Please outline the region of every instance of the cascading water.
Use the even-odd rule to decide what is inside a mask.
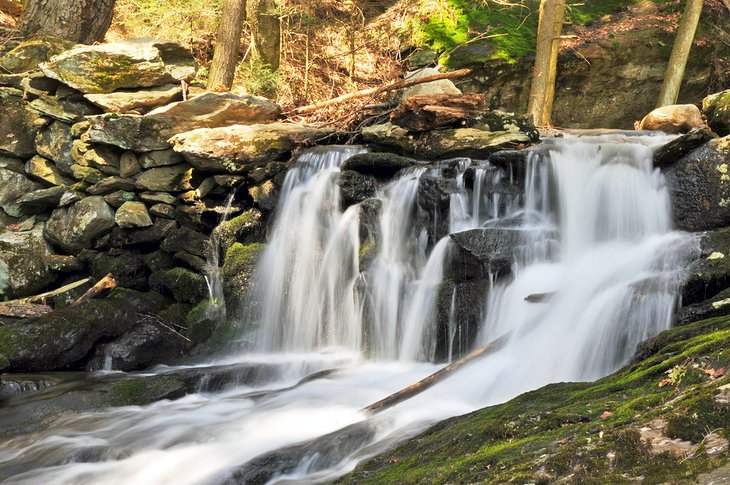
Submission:
[[[340,163],[359,148],[316,149],[302,156],[286,179],[271,240],[258,271],[256,326],[260,326],[259,353],[236,357],[238,361],[263,365],[308,362],[307,369],[261,387],[236,386],[222,392],[193,394],[177,400],[64,417],[50,429],[14,438],[0,446],[0,478],[12,483],[165,483],[188,484],[223,483],[255,457],[353,425],[361,426],[363,438],[332,452],[297,455],[298,466],[271,472],[272,482],[325,482],[434,421],[505,400],[550,382],[592,379],[612,371],[628,359],[640,341],[668,327],[685,269],[698,252],[693,236],[671,231],[668,197],[661,174],[651,169],[651,148],[669,140],[665,137],[603,136],[550,141],[529,156],[521,194],[510,199],[498,187],[510,181],[510,175],[485,162],[470,166],[470,161],[457,161],[448,226],[451,230],[511,231],[514,237],[512,275],[491,285],[477,344],[503,337],[505,344],[498,352],[470,365],[424,393],[372,417],[361,413],[362,407],[419,380],[439,367],[424,361],[434,354],[435,298],[455,249],[447,237],[435,242],[429,253],[428,235],[417,202],[419,180],[428,168],[412,169],[381,189],[374,256],[368,267],[360,268],[361,221],[358,206],[342,210],[337,180]],[[452,343],[458,331],[456,290],[448,295],[447,340]],[[290,387],[307,373],[334,366],[340,370]],[[464,181],[466,170],[474,170],[471,191]]]

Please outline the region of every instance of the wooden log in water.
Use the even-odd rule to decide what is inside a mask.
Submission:
[[[54,290],[36,295],[8,301],[0,302],[0,305],[7,306],[13,306],[33,303],[66,293],[83,285],[89,282],[91,278],[86,278],[69,284]]]
[[[421,380],[362,409],[363,412],[374,413],[382,411],[411,398],[423,392],[452,374],[457,370],[465,365],[494,352],[500,349],[508,339],[509,332],[483,346],[476,349],[467,355]]]

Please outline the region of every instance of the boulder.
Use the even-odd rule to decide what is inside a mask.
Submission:
[[[476,128],[463,128],[438,130],[416,135],[404,129],[389,123],[381,125],[373,125],[362,130],[363,139],[377,148],[382,148],[428,159],[439,159],[455,157],[470,157],[480,159],[486,159],[491,154],[500,150],[520,148],[532,143],[531,134],[520,132],[516,125],[508,131],[488,131]]]
[[[12,232],[0,228],[0,300],[35,295],[56,279],[49,263],[49,258],[53,253],[51,248],[43,237],[43,225],[36,225],[32,230],[20,232]]]
[[[458,250],[453,269],[459,273],[463,272],[465,278],[479,277],[489,274],[495,274],[504,275],[510,272],[515,248],[521,243],[521,233],[518,229],[510,228],[491,227],[480,229],[474,229],[452,234],[450,236]]]
[[[23,98],[23,92],[12,88],[0,88],[0,118],[2,122],[0,126],[0,153],[25,159],[35,155],[35,140],[38,131],[48,122],[36,113],[26,109],[26,104]]]
[[[707,120],[709,127],[721,136],[725,136],[730,135],[730,90],[720,92],[710,95],[703,99],[702,106],[703,113]]]
[[[463,93],[458,89],[451,80],[443,79],[409,87],[402,90],[400,96],[403,100],[416,95],[459,95]],[[440,74],[439,71],[433,68],[425,68],[407,73],[404,79],[419,79],[430,76]]]
[[[688,132],[694,128],[705,126],[702,114],[697,106],[689,104],[683,105],[671,105],[658,108],[652,111],[643,118],[637,127],[642,130],[662,131],[668,133],[684,133]]]
[[[0,67],[4,72],[15,73],[24,73],[36,69],[40,64],[74,46],[73,42],[51,37],[39,37],[27,40],[21,43],[6,54],[0,60]]]
[[[54,163],[40,156],[35,156],[27,161],[25,167],[26,173],[32,178],[50,185],[63,186],[68,186],[73,184],[73,180],[66,176],[56,167]]]
[[[143,369],[158,364],[171,364],[183,356],[187,346],[186,340],[178,333],[173,331],[171,326],[160,323],[152,318],[148,318],[121,336],[109,342],[97,346],[94,351],[86,366],[86,370],[100,370],[108,366],[113,370],[126,372]]]
[[[703,127],[694,128],[687,133],[658,148],[655,152],[653,158],[653,166],[663,168],[668,166],[679,160],[687,154],[703,145],[707,142],[718,137],[714,132],[708,128],[703,126]]]
[[[124,113],[132,111],[145,112],[163,105],[182,99],[182,89],[180,85],[170,84],[143,90],[125,91],[117,91],[106,94],[87,94],[83,97],[106,112],[117,113]]]
[[[110,93],[119,89],[160,86],[176,81],[191,79],[195,72],[195,62],[188,50],[179,45],[152,40],[131,40],[119,42],[88,46],[78,46],[53,57],[48,62],[42,63],[40,67],[44,74],[86,94],[95,93]]]
[[[377,184],[374,177],[366,175],[353,171],[345,170],[340,173],[337,181],[340,191],[343,208],[359,203],[374,196],[377,190]]]
[[[694,231],[709,230],[730,225],[730,136],[712,140],[684,157],[665,170],[665,175],[671,198],[672,211],[676,227],[683,230]]]
[[[144,294],[128,290],[114,289],[108,298],[90,300],[82,304],[57,310],[41,317],[23,320],[15,324],[10,324],[0,328],[0,356],[4,356],[9,364],[8,370],[15,372],[32,372],[69,369],[80,365],[81,361],[87,356],[97,342],[116,338],[134,327],[139,321],[139,314],[151,313],[158,310],[162,304],[161,300],[153,294]]]
[[[0,168],[0,207],[4,212],[13,217],[20,217],[22,214],[22,208],[19,203],[19,199],[27,194],[43,189],[44,185],[31,180],[25,175],[16,172],[6,168]]]
[[[247,293],[254,281],[254,274],[258,260],[266,246],[264,244],[256,243],[247,244],[235,243],[226,252],[223,266],[221,270],[222,287],[228,315],[242,315],[246,309]]]
[[[71,173],[70,167],[74,164],[74,160],[71,154],[73,143],[73,137],[71,133],[71,128],[65,123],[56,121],[39,131],[35,139],[35,149],[40,156],[55,162],[57,168],[63,172],[70,175]]]
[[[245,173],[259,166],[264,166],[273,160],[287,159],[295,148],[312,144],[333,134],[331,129],[315,128],[293,123],[272,123],[263,125],[238,125],[219,128],[193,130],[174,137],[170,140],[175,151],[181,154],[194,167],[205,172]]]
[[[115,215],[115,221],[118,226],[122,228],[131,228],[148,227],[153,224],[149,214],[145,205],[143,202],[128,201],[120,206]]]
[[[386,152],[369,152],[355,155],[345,160],[341,166],[341,171],[352,171],[367,175],[372,175],[381,178],[390,178],[402,169],[418,165],[420,163],[413,159]]]
[[[71,254],[76,254],[83,249],[91,248],[94,239],[108,233],[115,224],[114,211],[104,200],[101,196],[92,196],[81,200],[69,207],[56,209],[47,222],[44,231],[45,237],[54,244]]]
[[[263,98],[248,95],[238,96],[228,93],[217,93],[207,92],[189,100],[171,104],[155,110],[143,116],[108,114],[88,118],[92,126],[87,134],[89,141],[114,145],[130,150],[142,152],[166,149],[170,147],[169,139],[175,135],[198,129],[223,127],[233,125],[245,125],[270,121],[276,118],[280,113],[279,107]]]
[[[215,229],[213,234],[217,239],[220,250],[224,253],[237,242],[248,244],[249,243],[259,241],[263,238],[266,226],[263,214],[258,209],[249,209],[241,214],[221,224]]]
[[[145,171],[138,175],[136,180],[137,188],[144,190],[156,192],[178,192],[192,189],[191,180],[193,174],[193,170],[188,164],[179,164],[177,165],[153,168]]]
[[[63,187],[56,186],[46,189],[37,190],[26,194],[19,198],[17,202],[21,210],[25,214],[35,214],[50,209],[54,209],[60,205],[62,197],[68,191]]]

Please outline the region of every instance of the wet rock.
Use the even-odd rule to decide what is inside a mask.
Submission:
[[[61,208],[54,211],[45,226],[44,234],[47,239],[68,253],[75,254],[83,249],[92,247],[93,240],[109,232],[114,225],[114,210],[99,196],[92,196],[84,199],[67,208]]]
[[[720,92],[710,95],[703,99],[702,106],[703,113],[707,119],[708,126],[721,136],[725,136],[730,135],[730,90]]]
[[[60,99],[52,96],[43,96],[33,100],[29,104],[29,108],[41,114],[62,122],[71,124],[82,120],[87,116],[98,114],[100,110],[82,100],[78,100],[71,98]]]
[[[730,137],[712,140],[675,163],[664,172],[671,196],[672,212],[676,227],[683,230],[694,231],[709,230],[730,225]]]
[[[19,217],[22,213],[21,205],[19,203],[20,198],[30,193],[43,189],[44,185],[31,180],[27,176],[5,168],[0,168],[0,208],[12,217]]]
[[[144,256],[145,263],[152,273],[171,269],[175,267],[175,263],[173,257],[168,253],[162,250],[158,250]]]
[[[38,190],[25,194],[17,200],[20,210],[25,214],[35,214],[49,209],[53,209],[59,206],[62,198],[67,190],[62,187],[50,187],[52,188]]]
[[[530,134],[523,133],[516,127],[511,131],[491,131],[475,128],[465,128],[438,130],[420,134],[415,134],[389,123],[381,125],[373,125],[362,130],[363,139],[377,148],[383,148],[387,150],[395,150],[402,153],[415,155],[427,159],[438,159],[454,157],[468,157],[480,159],[486,159],[493,153],[501,150],[525,147],[532,142]]]
[[[91,259],[90,266],[92,276],[97,279],[101,279],[110,272],[117,282],[117,285],[123,288],[145,291],[148,289],[148,279],[150,272],[147,266],[143,255],[125,251],[112,250],[112,251],[99,253]]]
[[[206,93],[189,100],[171,104],[153,111],[143,116],[108,114],[89,118],[91,125],[88,135],[90,141],[114,145],[126,149],[142,152],[167,149],[172,145],[167,140],[175,135],[198,129],[223,127],[233,125],[245,125],[273,120],[279,115],[279,108],[263,98],[251,96],[237,96],[230,93]]]
[[[36,294],[56,279],[49,265],[49,258],[52,254],[52,250],[43,237],[43,231],[42,226],[35,226],[32,230],[21,232],[12,232],[0,228],[0,300],[21,297]]]
[[[417,199],[418,206],[428,215],[430,221],[429,228],[430,240],[434,242],[441,238],[448,230],[448,215],[450,204],[451,193],[453,192],[453,180],[438,176],[426,175],[422,175],[419,180]]]
[[[63,186],[68,186],[73,184],[72,180],[64,175],[55,165],[54,163],[40,156],[35,156],[27,161],[25,167],[26,173],[32,178],[50,185]]]
[[[718,293],[712,297],[704,301],[691,304],[683,307],[674,315],[673,319],[674,325],[683,325],[711,318],[728,315],[730,314],[730,287]]]
[[[490,227],[482,229],[473,229],[449,235],[458,249],[453,267],[455,272],[466,278],[478,277],[490,274],[508,274],[511,270],[514,251],[521,241],[521,232],[513,228]]]
[[[444,94],[455,95],[459,95],[463,93],[458,89],[451,80],[443,79],[413,86],[402,90],[400,94],[401,99],[406,99],[412,96],[419,95],[440,95]],[[439,71],[433,68],[425,68],[407,73],[404,79],[419,79],[434,75],[439,74]]]
[[[152,225],[152,221],[145,205],[143,202],[129,201],[120,206],[115,215],[115,221],[118,226],[122,228],[133,228],[148,227]]]
[[[3,121],[0,125],[0,153],[25,159],[35,155],[35,139],[38,132],[47,122],[37,114],[26,109],[22,91],[10,88],[0,88],[0,117]]]
[[[204,277],[189,270],[180,267],[156,272],[150,276],[149,281],[150,287],[156,291],[164,295],[169,295],[175,302],[196,304],[207,296],[207,286]]]
[[[246,243],[257,242],[263,238],[265,231],[265,223],[263,214],[258,209],[250,209],[235,217],[234,217],[217,227],[214,232],[214,236],[217,237],[221,251],[224,253],[236,242]]]
[[[175,151],[181,154],[194,167],[205,172],[245,173],[272,161],[286,159],[295,148],[312,144],[333,134],[331,129],[315,128],[293,123],[271,123],[263,125],[237,125],[218,128],[193,130],[174,137],[170,140]]]
[[[71,155],[71,151],[73,144],[73,139],[70,128],[67,124],[56,121],[39,131],[35,139],[35,148],[39,155],[47,159],[54,161],[58,169],[67,174],[71,174],[70,168],[74,161]]]
[[[442,284],[438,294],[437,309],[437,316],[436,359],[441,361],[448,360],[450,351],[454,360],[465,354],[473,347],[477,337],[485,311],[490,283],[488,279],[483,278],[460,282],[448,280]]]
[[[277,207],[279,198],[279,191],[277,186],[273,181],[269,180],[260,185],[248,188],[249,195],[257,207],[266,211],[272,211]]]
[[[509,177],[517,183],[523,183],[525,179],[527,170],[527,162],[529,155],[529,150],[503,150],[491,154],[488,159],[490,164],[502,169],[507,173]]]
[[[6,54],[0,60],[0,67],[4,72],[15,73],[24,73],[36,69],[40,63],[45,62],[53,56],[73,47],[73,43],[65,40],[47,37],[39,37],[22,42]]]
[[[39,66],[46,76],[60,81],[84,93],[110,93],[119,89],[160,86],[176,80],[189,80],[194,75],[195,67],[194,60],[188,50],[176,44],[150,40],[132,40],[89,46],[79,46],[54,57]]]
[[[342,204],[345,208],[363,201],[374,196],[377,189],[377,185],[374,177],[368,176],[354,171],[346,170],[340,173],[337,182],[340,189]]]
[[[173,221],[157,220],[149,227],[133,229],[123,229],[118,226],[111,230],[109,244],[115,248],[121,248],[134,249],[142,251],[150,251],[159,248],[161,242],[169,232],[175,229],[176,225]]]
[[[154,168],[142,172],[137,178],[137,187],[143,190],[165,192],[178,192],[192,189],[191,180],[193,174],[193,170],[188,164],[179,164],[170,166]]]
[[[5,325],[0,332],[0,352],[9,362],[8,370],[15,372],[31,372],[66,369],[81,361],[98,341],[118,337],[136,325],[139,320],[138,314],[154,312],[161,307],[162,302],[151,294],[143,294],[129,290],[115,289],[108,298],[87,301],[79,305],[60,309],[38,318],[27,319],[15,324]]]
[[[647,130],[662,131],[668,133],[686,133],[695,128],[705,126],[705,122],[702,118],[702,114],[697,106],[689,104],[684,105],[671,105],[658,108],[652,111],[643,118],[639,125],[639,130]]]
[[[247,307],[247,294],[253,283],[254,274],[257,262],[265,248],[264,244],[257,243],[247,244],[235,243],[227,250],[221,272],[222,286],[228,315],[241,315]]]
[[[698,127],[664,145],[656,150],[653,157],[653,166],[663,168],[668,167],[692,151],[703,145],[707,142],[718,137],[708,127]]]
[[[143,369],[158,364],[172,364],[183,356],[186,349],[187,342],[180,334],[175,332],[167,325],[152,318],[147,318],[146,320],[120,337],[108,343],[102,344],[95,348],[94,353],[86,366],[87,370],[98,370],[103,369],[105,365],[110,365],[112,370],[129,371]]]
[[[125,91],[116,91],[112,93],[104,94],[85,94],[84,98],[101,108],[106,112],[121,113],[132,111],[146,111],[182,99],[182,88],[178,85],[170,84],[143,90]]]
[[[698,261],[690,268],[688,280],[682,292],[682,304],[686,306],[703,302],[708,299],[713,297],[730,286],[730,228],[724,228],[700,234],[700,253]]]
[[[346,171],[352,171],[381,178],[389,178],[393,176],[402,169],[418,165],[419,161],[390,153],[378,152],[373,152],[354,155],[347,160],[341,165],[341,170]]]

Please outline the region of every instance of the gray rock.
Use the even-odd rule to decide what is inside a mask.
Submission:
[[[128,88],[149,87],[165,85],[175,80],[189,80],[195,73],[194,60],[188,50],[175,44],[149,40],[132,40],[89,46],[79,46],[54,57],[39,66],[46,76],[60,81],[84,93],[110,93],[119,89]],[[166,59],[172,61],[166,64]]]
[[[0,299],[17,298],[36,294],[42,290],[56,278],[49,265],[49,258],[52,254],[52,250],[43,237],[43,230],[42,225],[36,225],[32,230],[21,232],[11,232],[0,228]]]
[[[25,195],[46,188],[41,184],[30,180],[27,176],[5,168],[0,168],[0,208],[12,217],[20,217],[22,214],[22,209],[19,203],[19,199]]]
[[[76,160],[79,164],[96,168],[106,174],[113,175],[120,175],[120,155],[110,147],[102,145],[85,145],[77,142],[75,145],[76,149],[80,155],[80,158]]]
[[[193,174],[193,170],[188,164],[179,164],[177,165],[154,168],[145,171],[138,175],[136,182],[138,189],[156,192],[177,192],[192,189],[191,180]]]
[[[168,219],[174,219],[175,211],[173,206],[167,204],[161,203],[157,203],[150,207],[149,212],[152,215]]]
[[[44,234],[49,241],[71,254],[76,254],[83,249],[91,248],[94,240],[110,231],[115,224],[114,211],[100,196],[92,196],[84,199],[67,208],[61,208],[54,211],[46,224]]]
[[[713,140],[682,158],[666,170],[665,175],[671,196],[672,212],[676,227],[683,230],[694,231],[710,230],[730,225],[730,136]]]
[[[418,95],[451,94],[462,94],[461,90],[456,87],[453,82],[447,79],[443,79],[413,86],[402,90],[400,94],[401,99],[405,99],[411,96]],[[439,71],[433,68],[424,68],[406,74],[405,79],[419,79],[433,75],[439,74]]]
[[[36,214],[40,212],[58,207],[63,196],[68,191],[63,187],[50,187],[52,188],[37,190],[23,195],[17,202],[21,210],[25,214]]]
[[[457,262],[454,266],[458,271],[463,271],[465,277],[481,277],[490,273],[504,275],[510,272],[515,248],[521,243],[521,233],[517,228],[494,228],[474,229],[449,235],[458,249]]]
[[[87,116],[99,114],[99,110],[95,107],[83,101],[79,101],[71,99],[60,99],[50,96],[43,96],[33,100],[29,104],[29,108],[41,114],[62,122],[71,124],[82,120]]]
[[[133,192],[119,190],[104,196],[104,200],[111,206],[116,209],[120,207],[125,203],[130,201],[134,201],[138,200],[137,194]]]
[[[339,175],[337,182],[340,189],[341,198],[343,207],[348,207],[370,198],[374,196],[377,189],[377,185],[374,177],[353,171],[349,170],[343,170]]]
[[[55,162],[57,168],[63,172],[70,175],[71,173],[70,167],[74,164],[74,160],[71,154],[73,143],[73,139],[70,128],[67,124],[56,121],[39,131],[35,139],[35,148],[39,155]]]
[[[25,174],[25,166],[23,161],[19,159],[11,157],[0,155],[0,169],[4,169],[12,171],[21,174]]]
[[[29,158],[35,154],[35,139],[38,132],[47,122],[37,114],[27,109],[22,91],[10,88],[0,88],[0,118],[2,122],[0,126],[0,153],[21,158]]]
[[[168,193],[164,192],[144,192],[139,195],[141,199],[146,202],[155,203],[174,204],[176,200],[176,197]]]
[[[730,90],[726,90],[721,92],[710,95],[703,99],[702,106],[703,115],[707,118],[708,125],[717,133],[722,136],[730,135]]]
[[[133,191],[136,187],[136,183],[134,179],[127,179],[113,176],[111,177],[107,177],[87,189],[87,193],[94,195],[105,195],[117,191]]]
[[[191,165],[204,172],[246,173],[273,160],[281,160],[289,157],[295,148],[312,144],[333,134],[333,130],[308,127],[303,125],[291,123],[272,123],[263,125],[237,125],[220,128],[202,129],[193,130],[174,137],[170,140],[175,151],[182,154]]]
[[[690,269],[688,280],[682,292],[682,305],[688,305],[697,304],[713,297],[730,286],[730,228],[723,228],[709,231],[700,235],[700,256]]]
[[[402,169],[418,165],[418,161],[391,153],[377,152],[369,152],[352,156],[344,162],[340,168],[344,171],[349,170],[368,175],[384,178],[390,178]]]
[[[117,211],[115,217],[115,221],[118,226],[122,228],[135,228],[148,227],[153,224],[146,207],[143,202],[130,201],[124,203]]]
[[[178,85],[171,84],[144,90],[124,91],[116,91],[112,93],[104,94],[89,94],[83,95],[86,99],[103,109],[105,112],[122,113],[133,111],[147,111],[172,102],[177,101],[182,99],[182,88]]]
[[[73,184],[73,180],[65,175],[56,167],[54,163],[40,156],[35,156],[27,161],[25,167],[26,173],[32,178],[50,185],[63,186],[68,186]]]
[[[140,156],[139,161],[143,169],[147,169],[164,166],[174,165],[183,161],[182,156],[178,154],[171,149],[165,150],[153,151],[145,153]]]
[[[161,244],[161,248],[171,254],[186,251],[197,256],[205,257],[209,247],[209,239],[201,233],[187,228],[182,228],[171,232]]]

